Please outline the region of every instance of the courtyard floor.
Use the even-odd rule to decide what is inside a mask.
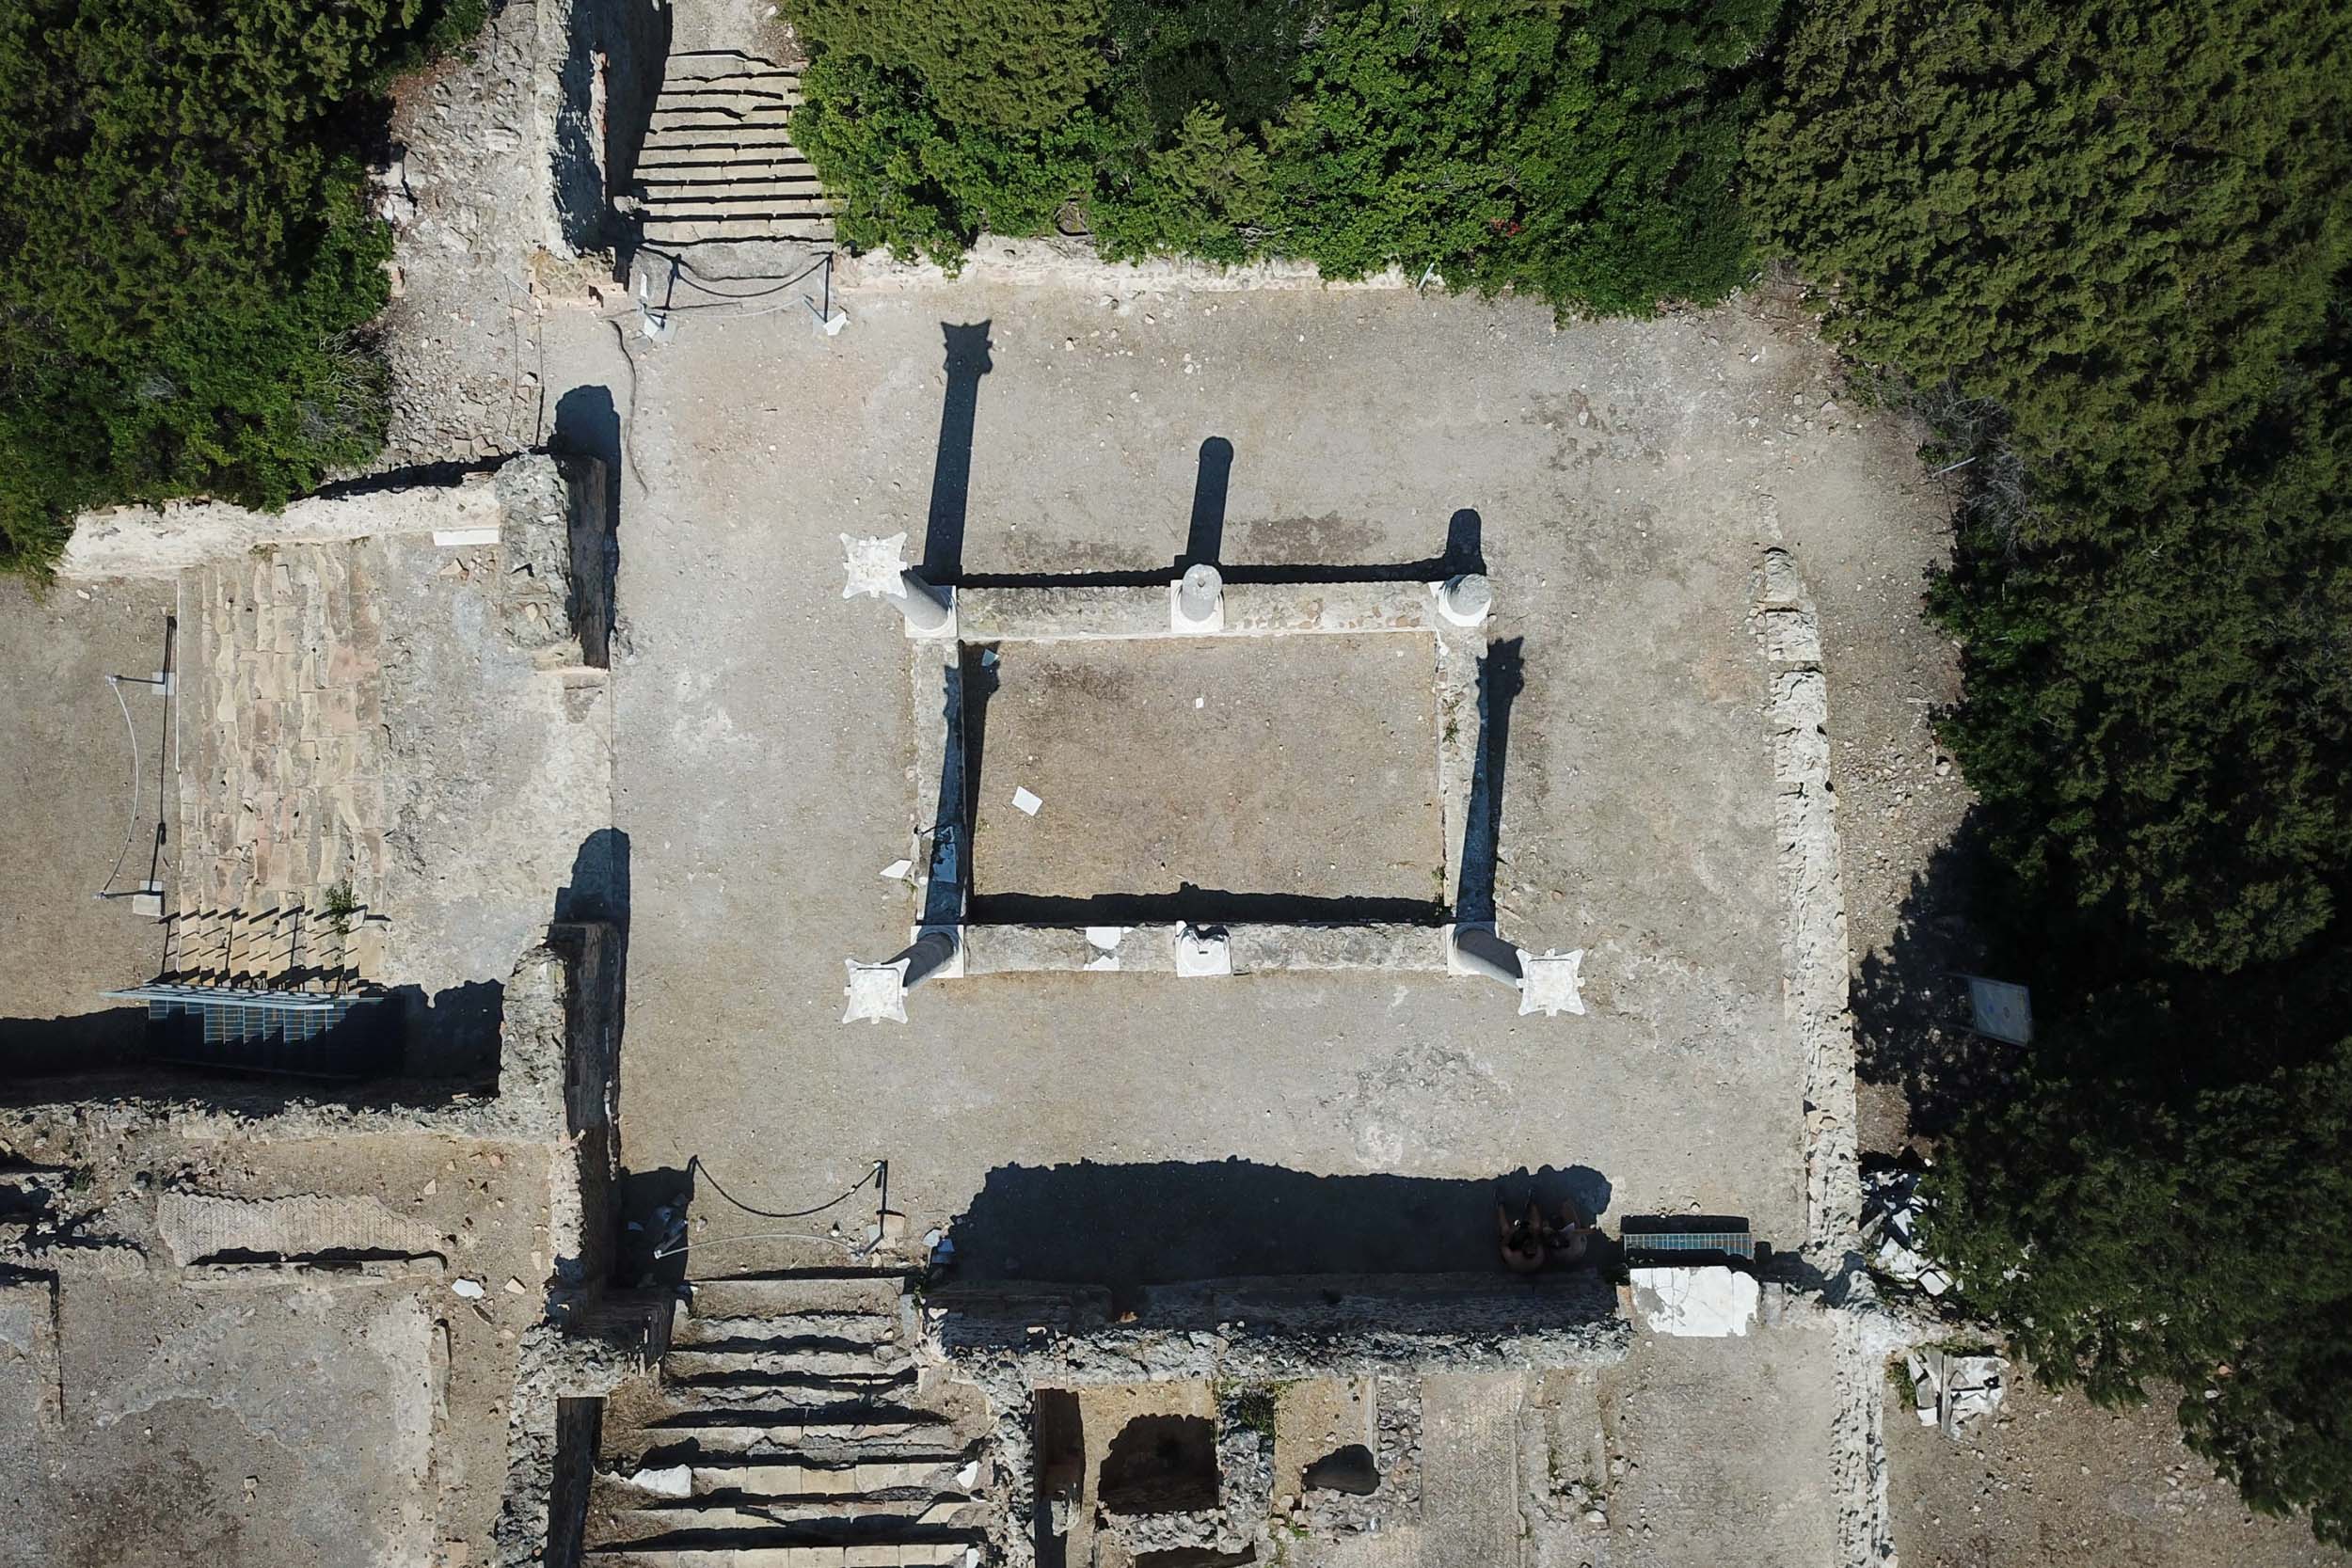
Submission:
[[[1325,1177],[1372,1172],[1476,1181],[1522,1168],[1580,1168],[1604,1212],[1740,1214],[1783,1246],[1802,1242],[1802,1057],[1782,1013],[1782,922],[1763,657],[1749,619],[1761,547],[1776,538],[1839,556],[1932,501],[1903,488],[1909,448],[1891,426],[1825,410],[1827,356],[1744,312],[1557,329],[1540,308],[1388,293],[1135,294],[951,286],[849,294],[850,328],[829,340],[793,312],[685,323],[661,345],[578,325],[570,350],[550,342],[550,389],[606,387],[628,429],[620,528],[616,811],[634,886],[623,1148],[635,1169],[703,1164],[751,1203],[788,1209],[827,1197],[887,1158],[893,1201],[920,1228],[963,1212],[996,1170],[1242,1161]],[[841,536],[898,533],[934,577],[1165,571],[1208,546],[1226,565],[1426,573],[1481,561],[1496,584],[1492,639],[1518,657],[1520,689],[1508,712],[1499,901],[1504,933],[1534,950],[1584,948],[1586,1016],[1520,1020],[1502,988],[1434,975],[1281,974],[1207,982],[1141,974],[994,976],[918,990],[903,1029],[841,1025],[842,960],[889,957],[907,938],[906,891],[881,869],[913,853],[905,638],[887,608],[841,598]],[[1031,864],[1107,878],[1097,857],[1137,858],[1115,821],[1041,785]],[[1293,800],[1239,778],[1219,804],[1228,841],[1291,848]],[[695,1271],[724,1269],[725,1211],[709,1210]],[[1216,764],[1242,770],[1250,752],[1224,730]],[[988,802],[1017,783],[991,766]],[[1198,800],[1188,773],[1165,793]]]

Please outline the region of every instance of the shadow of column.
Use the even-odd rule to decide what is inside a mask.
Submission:
[[[945,736],[934,823],[931,830],[922,918],[924,927],[960,927],[964,917],[965,894],[970,880],[971,802],[977,786],[978,726],[983,725],[986,694],[994,685],[993,672],[983,667],[982,650],[968,647],[944,672]]]
[[[1454,512],[1449,519],[1446,545],[1437,563],[1438,569],[1432,576],[1440,578],[1468,574],[1485,574],[1487,568],[1483,552],[1483,518],[1475,509],[1464,508]]]
[[[1175,564],[1179,572],[1198,563],[1219,564],[1233,451],[1231,441],[1221,436],[1210,436],[1200,447],[1196,483],[1184,551]]]
[[[1512,639],[1491,644],[1479,665],[1478,700],[1480,733],[1474,756],[1454,919],[1462,925],[1491,924],[1498,920],[1496,889],[1500,850],[1501,807],[1507,753],[1510,708],[1523,686],[1520,639]]]
[[[990,356],[990,321],[961,325],[944,324],[946,386],[920,574],[935,586],[951,584],[961,577],[978,381],[993,368]]]

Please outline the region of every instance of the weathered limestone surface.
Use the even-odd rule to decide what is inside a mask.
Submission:
[[[208,500],[172,502],[157,507],[122,507],[87,514],[80,517],[56,570],[61,578],[167,577],[209,563],[226,562],[263,547],[336,543],[377,535],[427,534],[439,531],[498,527],[499,502],[485,476],[472,476],[461,483],[403,486],[358,494],[299,499],[275,514]]]

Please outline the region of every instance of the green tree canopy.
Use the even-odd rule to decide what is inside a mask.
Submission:
[[[2258,1506],[2274,1513],[2307,1507],[2322,1538],[2352,1544],[2352,1440],[2342,1417],[2352,1398],[2345,1324],[2352,1322],[2352,1240],[2342,1221],[2352,1203],[2352,1037],[2341,1036],[2352,952],[2333,951],[2328,981],[2133,986],[2100,990],[2036,1047],[2035,1064],[2008,1098],[1979,1110],[1948,1147],[1931,1243],[1955,1263],[1969,1305],[1993,1314],[2044,1375],[2109,1403],[2140,1398],[2154,1380],[2179,1385],[2184,1434]]]
[[[209,491],[257,506],[280,504],[338,465],[363,462],[381,444],[383,369],[352,337],[383,305],[389,233],[363,209],[364,175],[355,152],[364,105],[400,66],[478,24],[481,7],[428,8],[424,0],[350,0],[325,8],[262,0],[24,0],[0,9],[0,562],[38,569],[62,543],[72,512],[90,505]]]
[[[1108,256],[1178,252],[1233,262],[1265,255],[1308,259],[1334,277],[1434,264],[1454,286],[1526,290],[1565,306],[1606,310],[1649,309],[1662,298],[1720,298],[1749,268],[1748,227],[1734,189],[1741,129],[1759,94],[1758,66],[1780,0],[1357,0],[1327,8],[1218,0],[1059,0],[1019,8],[1028,26],[993,29],[911,2],[794,0],[813,52],[796,135],[844,208],[839,231],[847,242],[956,260],[982,227],[1010,235],[1044,232],[1066,209],[1081,214]]]
[[[1835,0],[1807,10],[1788,47],[1778,100],[1751,134],[1756,201],[1766,237],[1840,290],[1834,323],[1866,358],[1897,364],[1923,382],[1950,381],[2006,408],[2020,450],[2053,465],[2052,483],[2124,505],[2146,504],[2218,459],[2275,383],[2280,362],[2312,336],[2337,275],[2352,258],[2352,13],[2331,0],[2165,0],[2158,4],[1947,4],[1940,0]],[[2105,526],[2096,510],[2071,515],[2092,532]]]

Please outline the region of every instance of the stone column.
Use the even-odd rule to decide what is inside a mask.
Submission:
[[[1519,950],[1489,927],[1478,926],[1455,926],[1450,935],[1452,958],[1462,972],[1488,976],[1518,990],[1523,977]]]
[[[1217,567],[1204,562],[1190,566],[1173,589],[1171,603],[1171,629],[1178,632],[1213,632],[1222,630],[1222,578]]]
[[[942,971],[959,955],[959,940],[951,929],[934,927],[924,930],[914,942],[892,958],[876,964],[845,959],[848,980],[844,993],[848,1001],[842,1022],[881,1021],[906,1022],[905,996],[911,989]]]
[[[846,534],[840,536],[846,551],[844,597],[868,596],[889,599],[904,617],[909,635],[917,638],[953,636],[956,629],[953,591],[932,585],[903,562],[904,532],[885,538],[854,538]]]
[[[952,601],[947,592],[931,585],[911,567],[899,573],[899,593],[890,596],[904,617],[910,631],[918,636],[934,635],[946,629],[952,622]]]
[[[1493,596],[1490,579],[1481,574],[1464,574],[1451,578],[1438,588],[1438,601],[1440,615],[1451,624],[1467,628],[1481,626],[1490,613]]]

